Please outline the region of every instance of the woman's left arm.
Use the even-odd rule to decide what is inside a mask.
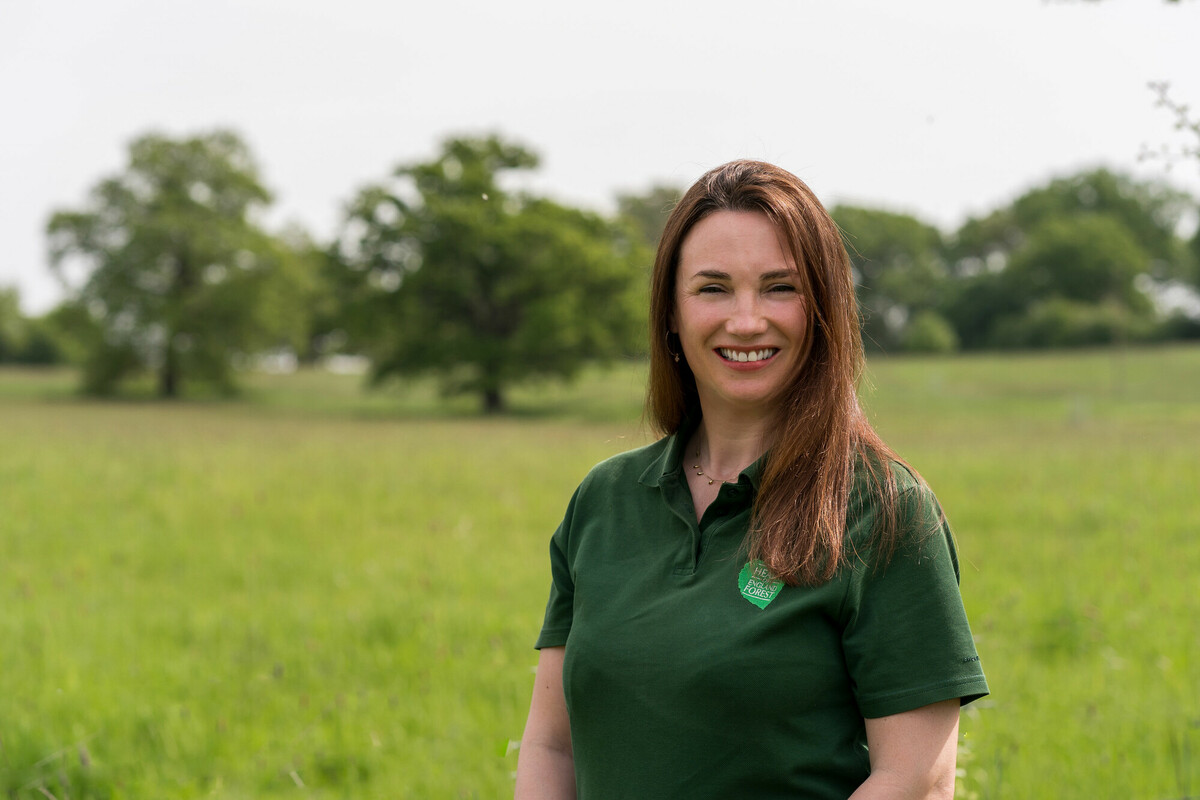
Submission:
[[[902,798],[934,798],[938,800],[952,800],[954,792],[960,700],[952,699],[893,715],[865,720],[871,768],[870,777],[855,791],[850,800],[898,800]]]

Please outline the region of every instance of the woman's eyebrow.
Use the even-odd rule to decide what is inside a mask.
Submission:
[[[764,273],[760,276],[760,280],[765,281],[793,278],[798,275],[798,271],[794,270],[778,270]]]
[[[713,280],[730,280],[730,275],[728,273],[716,270],[700,270],[693,274],[692,278],[699,278]]]

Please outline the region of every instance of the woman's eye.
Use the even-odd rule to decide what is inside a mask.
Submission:
[[[778,285],[773,285],[767,290],[770,292],[794,292],[796,291],[795,287],[789,284],[776,284]]]
[[[710,285],[701,286],[698,293],[720,293],[724,292],[724,287],[717,285]]]

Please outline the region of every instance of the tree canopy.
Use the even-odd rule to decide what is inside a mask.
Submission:
[[[618,213],[631,224],[640,236],[642,242],[652,252],[656,250],[663,230],[671,211],[684,194],[684,190],[672,185],[657,184],[647,190],[639,193],[630,192],[622,193],[617,196]]]
[[[1051,180],[984,217],[966,221],[946,249],[950,270],[959,278],[950,284],[943,309],[966,346],[1054,346],[1107,342],[1143,335],[1153,327],[1154,305],[1143,280],[1181,280],[1195,274],[1186,244],[1177,233],[1182,219],[1196,205],[1193,199],[1161,182],[1139,181],[1101,168]]]
[[[842,230],[852,264],[859,303],[864,342],[869,347],[891,350],[900,346],[903,333],[910,318],[921,312],[927,312],[925,326],[938,324],[932,317],[946,273],[943,257],[943,236],[937,229],[907,214],[838,204],[830,213]]]
[[[1009,255],[1025,244],[1034,229],[1047,220],[1086,215],[1106,214],[1126,229],[1150,258],[1156,261],[1156,270],[1170,270],[1181,264],[1182,244],[1177,234],[1179,223],[1195,201],[1187,195],[1161,182],[1141,181],[1102,168],[1051,180],[1048,184],[1029,190],[1010,204],[980,219],[969,219],[958,232],[952,254],[958,261],[974,258],[984,260],[995,254]]]
[[[355,346],[372,356],[373,379],[424,374],[437,376],[445,393],[476,393],[488,412],[504,408],[504,390],[515,382],[537,376],[570,378],[586,360],[612,357],[636,349],[646,252],[629,228],[590,212],[564,206],[549,199],[505,189],[504,173],[536,168],[538,157],[526,147],[491,136],[448,139],[434,160],[399,166],[390,182],[364,188],[351,205],[339,245],[342,293],[349,299],[344,322]]]
[[[247,146],[232,132],[220,131],[178,140],[152,133],[132,142],[126,170],[95,185],[83,209],[55,212],[48,224],[51,264],[66,280],[78,270],[83,276],[69,298],[91,317],[95,335],[86,343],[85,382],[89,391],[110,392],[121,378],[149,369],[157,373],[158,393],[165,397],[178,396],[184,377],[231,388],[231,360],[237,353],[268,345],[296,320],[288,298],[304,284],[285,245],[263,231],[253,216],[271,200]]]

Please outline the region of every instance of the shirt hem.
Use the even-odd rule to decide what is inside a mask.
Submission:
[[[971,678],[906,692],[860,703],[860,710],[865,718],[877,718],[905,712],[950,699],[959,699],[961,705],[965,705],[990,693],[985,679],[979,676]]]
[[[539,650],[548,647],[565,646],[571,628],[552,629],[544,630],[540,633],[536,642],[534,648]]]

